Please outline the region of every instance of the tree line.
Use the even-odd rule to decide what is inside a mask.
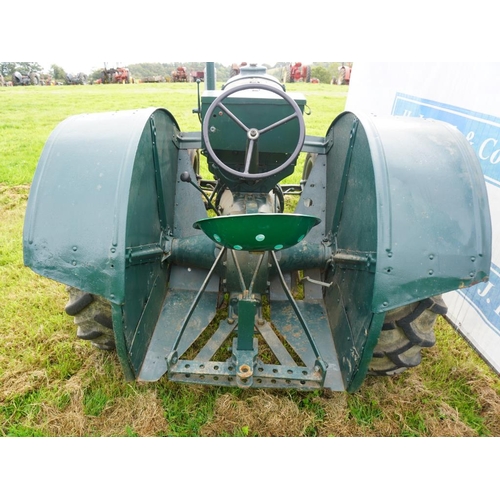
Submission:
[[[188,74],[194,71],[204,71],[206,62],[177,62],[161,63],[141,63],[131,64],[127,66],[133,79],[137,81],[150,77],[160,77],[167,81],[178,67],[185,67]],[[344,62],[312,62],[311,67],[311,76],[317,79],[322,83],[329,83],[339,76],[339,68]],[[39,63],[35,62],[0,62],[0,75],[6,78],[11,76],[16,70],[24,75],[28,75],[32,72],[42,73],[43,69]],[[292,62],[277,62],[272,66],[266,65],[268,73],[281,81],[285,70]],[[227,81],[231,75],[231,65],[225,65],[214,62],[217,81]],[[63,81],[67,78],[65,69],[58,64],[52,64],[47,76],[56,81]],[[102,77],[103,70],[113,67],[103,63],[103,67],[95,70],[90,75],[86,75],[89,83]],[[237,65],[242,64],[238,61]]]

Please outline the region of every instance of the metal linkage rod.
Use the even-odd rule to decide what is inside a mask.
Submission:
[[[200,299],[202,294],[207,286],[210,280],[212,275],[216,268],[219,262],[222,258],[226,252],[226,248],[223,247],[216,258],[212,267],[209,271],[188,312],[186,316],[178,333],[172,348],[172,352],[176,352],[178,346],[181,338],[188,323]]]
[[[318,349],[310,332],[306,322],[296,302],[287,286],[282,272],[277,259],[275,252],[271,250],[271,254],[275,265],[278,272],[279,278],[286,295],[292,306],[310,343],[314,353],[317,359],[322,359]]]

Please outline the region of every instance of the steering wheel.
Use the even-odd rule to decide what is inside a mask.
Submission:
[[[206,115],[202,128],[202,132],[205,146],[213,161],[225,172],[242,178],[255,180],[270,177],[286,169],[299,155],[305,139],[305,126],[302,114],[298,105],[290,96],[280,89],[265,84],[255,83],[250,83],[231,88],[221,93],[212,103],[208,109]],[[250,89],[253,90],[266,90],[278,95],[282,98],[289,104],[293,111],[290,115],[267,126],[261,129],[253,128],[246,125],[228,109],[224,102],[229,96],[237,92]],[[289,122],[294,119],[298,120],[299,128],[299,133],[297,143],[293,153],[288,157],[284,163],[266,172],[258,173],[253,173],[249,172],[253,150],[261,135],[282,125]],[[215,127],[209,127],[209,120],[217,108],[228,116],[241,128],[246,132],[249,141],[245,159],[243,172],[235,169],[229,166],[220,160],[215,153],[210,140],[210,133],[215,131]]]

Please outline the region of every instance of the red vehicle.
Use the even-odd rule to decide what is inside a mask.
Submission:
[[[128,68],[119,67],[118,69],[117,67],[113,76],[115,83],[130,83],[131,79],[130,74],[130,72]]]
[[[349,85],[350,81],[351,71],[351,67],[348,65],[341,64],[343,65],[339,67],[339,71],[338,84],[341,85]]]
[[[187,82],[188,79],[185,67],[179,67],[171,73],[173,82]]]
[[[190,80],[191,82],[195,82],[199,79],[202,83],[204,80],[204,71],[191,71],[190,76]]]
[[[124,67],[112,68],[108,69],[105,67],[102,72],[100,79],[94,82],[95,83],[130,83],[132,82],[131,75],[129,69]]]
[[[300,62],[296,62],[295,64],[290,64],[287,70],[285,77],[285,83],[301,82],[305,82],[309,83],[311,79],[311,66],[304,65]]]

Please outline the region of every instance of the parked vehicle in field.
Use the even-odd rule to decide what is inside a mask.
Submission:
[[[187,74],[186,67],[177,67],[177,69],[172,71],[171,73],[172,81],[175,82],[187,82],[188,78]]]
[[[350,81],[351,73],[351,67],[342,63],[342,64],[339,68],[339,74],[337,80],[337,84],[340,85],[349,85]]]
[[[99,84],[118,84],[116,83],[128,84],[133,82],[133,80],[129,69],[124,67],[110,68],[109,69],[105,67],[101,73],[101,78],[96,80],[94,83]]]
[[[195,82],[199,80],[200,82],[204,82],[205,75],[204,71],[197,71],[193,70],[190,74],[190,80],[191,82]]]
[[[284,81],[284,83],[303,82],[309,83],[311,79],[311,67],[307,65],[303,65],[300,61],[293,64],[290,64],[286,70]]]
[[[129,69],[124,67],[118,67],[115,72],[113,76],[113,79],[115,83],[123,83],[128,84],[132,82],[132,79],[131,74]]]
[[[23,238],[24,262],[35,272],[67,285],[70,296],[65,310],[77,324],[77,337],[99,348],[115,350],[128,380],[155,381],[164,376],[175,382],[259,388],[322,389],[353,392],[359,388],[368,374],[393,375],[421,363],[421,351],[435,343],[434,322],[447,308],[440,294],[488,280],[491,257],[491,225],[486,190],[478,159],[462,133],[444,122],[407,117],[377,117],[347,111],[334,118],[323,136],[307,135],[303,114],[307,99],[302,93],[292,92],[258,65],[248,65],[216,91],[213,63],[207,63],[206,88],[199,101],[200,130],[182,132],[175,117],[164,107],[73,116],[57,126],[43,150],[29,195]],[[285,185],[284,180],[299,168],[303,169],[301,185]],[[210,175],[200,176],[199,152],[206,158]],[[297,196],[294,212],[284,210],[288,196]],[[299,165],[299,154],[305,155],[305,165]]]
[[[12,83],[14,86],[41,85],[41,79],[40,74],[36,72],[32,72],[28,75],[22,75],[20,71],[15,71],[12,76]]]
[[[80,72],[76,74],[67,73],[65,76],[66,84],[71,85],[83,85],[87,84],[87,75],[81,72]]]

